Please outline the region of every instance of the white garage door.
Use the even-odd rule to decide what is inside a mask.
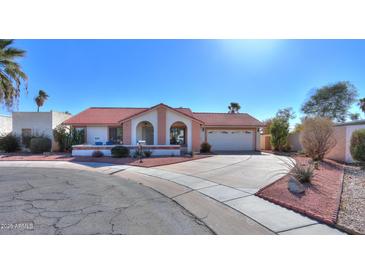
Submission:
[[[213,151],[237,151],[254,150],[254,131],[250,130],[208,130],[207,135],[207,140],[209,144],[211,144]]]

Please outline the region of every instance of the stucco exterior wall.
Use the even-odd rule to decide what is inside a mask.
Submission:
[[[50,111],[52,112],[12,112],[12,132],[20,137],[22,133],[22,129],[31,129],[32,134],[42,134],[46,136],[52,140],[52,150],[54,151],[58,149],[57,143],[54,141],[53,134],[53,129],[67,119],[71,117],[71,115],[60,112],[56,112]]]
[[[131,121],[127,121],[123,123],[123,144],[128,145],[132,144],[131,143]]]
[[[259,130],[256,129],[256,141],[255,139],[256,145],[256,150],[259,151],[261,150],[261,135],[259,131]]]
[[[10,116],[0,115],[0,135],[4,134],[8,134],[9,133],[12,131],[12,117]]]
[[[345,159],[346,149],[346,128],[345,126],[343,127],[334,127],[334,137],[336,141],[336,145],[326,154],[326,158],[327,158],[338,161],[343,162],[347,159]]]
[[[201,128],[200,124],[196,121],[192,121],[192,150],[195,152],[199,152],[200,150],[200,143],[201,145],[200,138]]]
[[[158,144],[158,124],[157,109],[152,111],[147,112],[144,114],[136,117],[132,119],[131,120],[131,143],[132,145],[136,145],[138,141],[137,138],[137,127],[140,122],[147,121],[151,123],[153,127],[154,137],[154,144]]]
[[[301,144],[300,141],[300,133],[298,132],[294,132],[296,133],[290,133],[288,137],[288,141],[292,151],[301,151],[303,149]]]
[[[103,142],[103,144],[108,141],[108,127],[104,126],[89,126],[87,127],[86,128],[86,132],[87,144],[95,144],[95,142]]]
[[[166,137],[165,139],[166,133],[166,108],[161,107],[157,109],[158,121],[158,143],[159,145],[163,145],[166,144]]]
[[[72,115],[64,113],[65,112],[51,112],[52,114],[52,129],[56,128],[59,125],[66,120],[70,118],[71,118]]]
[[[187,117],[183,115],[167,109],[166,114],[166,144],[170,144],[170,128],[173,123],[177,122],[181,122],[185,124],[187,128],[187,149],[189,152],[192,151],[192,137],[193,139],[192,132],[192,120]]]
[[[52,126],[53,126],[52,121],[52,112],[13,112],[12,117],[13,117],[12,122],[13,133],[19,136],[22,134],[22,129],[31,129],[33,134],[43,134],[53,139]]]
[[[350,152],[350,148],[352,133],[356,130],[361,129],[365,129],[365,125],[350,125],[346,126],[346,142],[345,157],[345,161],[349,163],[353,162],[354,161],[352,157]]]

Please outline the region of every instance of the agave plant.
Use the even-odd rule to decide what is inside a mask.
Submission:
[[[315,176],[314,172],[315,168],[314,164],[315,163],[311,162],[307,165],[302,165],[291,158],[285,158],[285,160],[278,158],[282,161],[283,165],[283,169],[273,175],[273,177],[275,177],[279,175],[283,176],[285,175],[289,175],[291,176],[301,183],[312,183],[313,179]]]

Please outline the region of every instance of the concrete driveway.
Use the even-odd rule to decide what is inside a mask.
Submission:
[[[12,163],[3,163],[10,166],[0,168],[0,234],[208,234],[212,233],[207,227],[175,202],[155,191],[142,185],[129,182],[124,179],[92,171],[80,170],[78,165],[73,164],[48,162],[42,163],[29,163],[16,162]],[[69,169],[51,167],[56,164],[65,166]],[[51,166],[48,168],[37,168],[36,165]],[[33,167],[23,167],[28,165]],[[17,167],[11,166],[24,165]]]
[[[216,183],[252,193],[282,177],[287,172],[288,168],[284,163],[289,161],[287,157],[274,155],[265,153],[251,153],[253,154],[233,155],[218,155],[198,160],[159,167],[157,169],[179,173],[196,177]]]

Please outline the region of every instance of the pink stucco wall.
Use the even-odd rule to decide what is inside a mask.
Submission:
[[[200,149],[200,132],[201,128],[200,124],[196,121],[192,121],[192,150],[195,151],[199,151]]]
[[[130,145],[131,143],[131,122],[130,120],[123,123],[123,144]]]
[[[164,145],[166,142],[166,110],[164,107],[160,107],[157,109],[158,125],[158,144],[160,145]]]

